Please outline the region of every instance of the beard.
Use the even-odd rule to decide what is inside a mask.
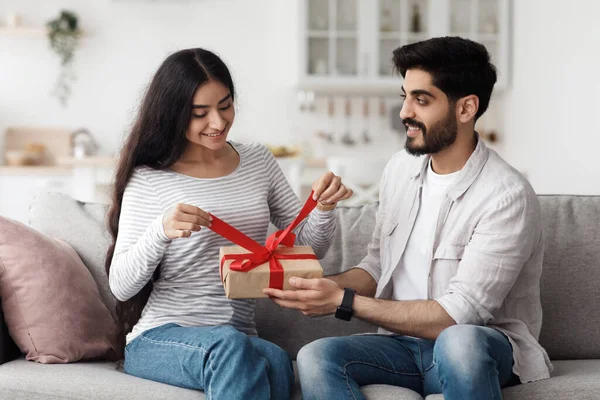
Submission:
[[[405,144],[405,148],[408,153],[415,156],[419,156],[427,154],[434,154],[449,147],[455,142],[457,135],[457,123],[456,118],[453,113],[453,108],[451,107],[446,117],[432,125],[430,130],[423,124],[410,118],[402,120],[403,124],[416,126],[422,131],[423,144],[419,145],[414,141],[418,138],[411,138],[407,136]]]

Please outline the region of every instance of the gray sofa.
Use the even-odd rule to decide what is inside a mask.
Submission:
[[[504,389],[505,399],[600,399],[600,291],[597,286],[600,279],[600,196],[539,196],[542,206],[547,244],[541,285],[544,310],[544,322],[540,340],[554,362],[555,370],[551,379]],[[2,324],[0,342],[0,399],[203,399],[204,393],[169,386],[129,376],[116,370],[111,362],[85,362],[63,365],[44,365],[26,361],[20,357]],[[103,268],[104,253],[109,239],[102,225],[106,207],[101,205],[79,203],[63,195],[49,194],[35,200],[30,210],[30,226],[44,233],[64,239],[74,247],[96,280],[105,303],[112,309],[115,301],[109,291]],[[303,345],[318,338],[374,331],[375,327],[360,321],[345,322],[329,317],[311,319],[293,311],[281,309],[266,299],[258,301],[257,322],[260,336],[278,344],[295,356]],[[339,208],[337,212],[339,225],[333,245],[322,263],[327,274],[337,273],[356,264],[363,256],[373,228],[376,203],[359,208]],[[419,395],[409,390],[383,385],[372,385],[362,389],[368,399],[422,399]],[[444,399],[441,395],[428,396],[427,400]],[[298,384],[293,398],[300,399]]]

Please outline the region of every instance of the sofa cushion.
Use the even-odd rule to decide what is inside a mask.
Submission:
[[[114,356],[116,328],[112,316],[100,298],[95,282],[77,254],[66,242],[43,235],[19,222],[0,217],[0,293],[4,318],[11,336],[28,359],[44,363],[61,363]]]
[[[600,308],[600,291],[597,286],[600,279],[600,196],[555,196],[539,196],[543,214],[544,234],[546,239],[543,269],[541,281],[541,298],[544,315],[540,339],[540,343],[547,351],[551,359],[593,359],[600,358]]]
[[[57,400],[62,399],[100,400],[125,399],[137,400],[168,399],[190,399],[200,400],[205,398],[203,392],[184,389],[130,376],[115,369],[115,365],[110,362],[82,362],[74,364],[46,365],[29,362],[21,358],[0,366],[0,392],[3,399]],[[521,400],[569,399],[592,400],[600,399],[600,360],[566,360],[554,362],[555,370],[552,378],[504,389],[503,398],[507,400]],[[420,400],[421,396],[407,389],[385,385],[370,385],[361,389],[367,400]],[[292,399],[297,400],[301,399],[299,384],[296,385]],[[429,395],[425,400],[443,400],[443,395]]]
[[[46,365],[30,362],[20,358],[0,366],[0,398],[5,399],[59,400],[58,399],[104,400],[124,399],[137,400],[166,399],[197,400],[205,398],[204,393],[163,384],[131,376],[117,370],[113,362],[81,362],[74,364],[64,364]]]
[[[548,379],[520,385],[503,389],[502,393],[504,400],[520,400],[524,399],[531,400],[562,399],[593,400],[600,399],[600,360],[564,360],[562,361],[552,361],[555,368],[552,374],[552,378]],[[426,400],[444,400],[443,395],[431,395],[426,397]]]
[[[376,214],[378,207],[378,203],[371,203],[361,207],[338,207],[336,211],[337,228],[328,252],[321,262],[325,275],[333,275],[338,274],[351,268],[358,264],[367,255],[367,247],[371,240],[375,225]]]
[[[14,399],[43,400],[75,399],[88,400],[116,400],[120,399],[135,400],[171,399],[184,400],[201,400],[206,398],[204,392],[200,391],[185,389],[131,376],[117,370],[114,363],[108,362],[82,362],[75,364],[51,365],[45,365],[29,362],[21,358],[0,366],[0,397],[7,400]],[[361,389],[368,400],[383,400],[387,399],[402,400],[420,400],[421,396],[407,389],[383,385],[372,385]],[[293,392],[292,400],[301,400],[301,391],[296,377],[296,385]],[[295,364],[293,369],[297,371]]]
[[[105,218],[108,207],[106,205],[80,202],[66,195],[58,193],[45,193],[35,198],[29,210],[29,225],[40,232],[49,236],[62,239],[71,245],[80,257],[96,282],[102,299],[116,320],[115,308],[116,300],[110,290],[104,264],[107,250],[110,243],[110,239],[105,222]]]

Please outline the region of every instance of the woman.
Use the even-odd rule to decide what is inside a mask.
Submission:
[[[233,143],[226,140],[234,118],[235,91],[228,68],[216,55],[203,49],[190,49],[174,53],[165,60],[156,73],[143,100],[137,120],[120,155],[113,201],[108,217],[114,243],[109,250],[106,263],[111,291],[119,301],[117,310],[125,343],[124,371],[129,374],[186,388],[204,390],[208,398],[288,399],[294,378],[290,356],[279,347],[256,336],[253,300],[230,300],[225,297],[219,274],[219,247],[232,244],[210,230],[211,212],[257,241],[264,243],[270,220],[281,229],[290,223],[300,210],[300,204],[283,175],[271,153],[262,145]],[[335,228],[333,208],[336,202],[352,196],[337,176],[327,173],[312,186],[320,204],[297,229],[299,243],[311,245],[319,258],[326,253]]]

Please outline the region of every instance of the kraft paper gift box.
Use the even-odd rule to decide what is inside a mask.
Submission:
[[[267,297],[263,292],[264,288],[273,287],[285,290],[294,290],[289,284],[290,277],[313,278],[323,278],[323,270],[313,251],[310,246],[297,246],[291,247],[279,246],[273,254],[283,269],[283,272],[271,271],[272,259],[244,272],[231,270],[230,266],[235,260],[226,258],[238,254],[251,254],[249,251],[239,246],[230,246],[220,248],[221,276],[227,298],[233,299],[252,298],[263,298]],[[282,259],[291,255],[298,258],[305,254],[312,258]]]

